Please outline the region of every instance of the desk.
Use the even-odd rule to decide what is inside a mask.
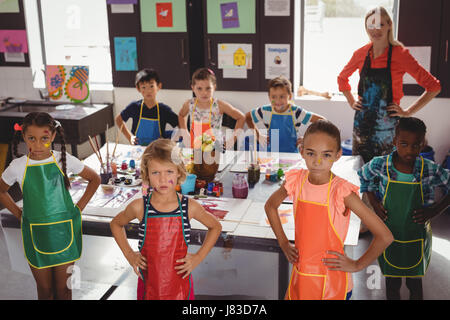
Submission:
[[[278,261],[278,271],[276,277],[278,286],[277,295],[279,299],[283,299],[288,285],[289,275],[289,265],[277,242],[275,235],[265,220],[264,203],[271,194],[279,188],[279,183],[273,183],[265,181],[263,175],[255,187],[249,190],[248,199],[233,199],[231,193],[233,175],[231,169],[245,160],[245,156],[240,152],[229,151],[221,158],[225,161],[220,168],[220,172],[216,176],[222,181],[224,188],[224,195],[220,198],[198,199],[202,202],[209,201],[219,205],[217,207],[229,211],[221,222],[223,228],[222,233],[215,246],[224,250],[248,250],[257,254],[271,253]],[[109,223],[116,214],[121,211],[133,200],[142,197],[139,187],[128,187],[125,192],[136,191],[118,206],[113,207],[97,206],[91,201],[83,212],[83,233],[88,235],[103,236],[111,236]],[[335,173],[359,186],[359,180],[354,170],[359,168],[362,164],[360,157],[342,157],[339,161],[335,163],[333,169]],[[145,148],[138,146],[118,145],[116,152],[117,161],[137,159]],[[191,220],[191,245],[195,247],[202,245],[207,229],[197,221]],[[352,214],[350,227],[345,241],[345,245],[356,245],[359,233],[359,218]],[[3,210],[1,219],[4,228],[19,228],[19,223],[12,215]],[[138,239],[138,223],[135,219],[126,228],[127,234],[130,239]],[[297,159],[301,168],[302,160],[299,154],[275,154],[273,159]],[[83,162],[95,170],[99,170],[99,162],[94,154]],[[292,224],[286,223],[283,227],[289,239],[293,241],[295,236]],[[207,267],[210,273],[214,262],[208,259],[197,268],[203,270]],[[245,266],[254,270],[264,267],[257,264],[252,267],[252,260],[244,255],[243,259],[247,258]],[[101,148],[102,157],[106,156],[106,145]],[[208,278],[201,282],[205,285],[211,285]],[[292,208],[292,204],[282,204],[287,208]],[[188,155],[190,150],[183,150],[184,154]],[[113,144],[109,144],[110,152],[112,152]],[[101,186],[97,192],[101,192]],[[234,294],[241,294],[239,291]],[[72,189],[72,193],[77,191]],[[255,287],[259,286],[255,282]]]

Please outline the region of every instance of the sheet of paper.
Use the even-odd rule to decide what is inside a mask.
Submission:
[[[4,55],[5,62],[25,62],[25,54],[21,52],[17,53],[11,52],[5,52]]]
[[[111,7],[111,13],[115,14],[120,13],[134,13],[134,8],[133,4],[112,4]]]
[[[115,67],[116,71],[137,71],[138,66],[137,59],[137,54],[136,37],[114,37],[115,59]]]
[[[282,75],[289,79],[290,77],[290,44],[265,44],[265,79],[272,79],[281,75]]]
[[[16,52],[28,53],[28,47],[26,30],[0,30],[0,52],[11,52],[18,53]]]
[[[218,67],[221,69],[230,68],[234,69],[239,68],[252,69],[252,44],[236,43],[218,43]]]
[[[236,68],[230,69],[232,68],[225,68],[227,69],[223,69],[223,77],[224,79],[228,78],[237,79],[247,79],[247,69],[243,68]]]
[[[265,16],[290,16],[290,0],[265,0],[264,7],[265,5]]]
[[[431,46],[418,46],[414,47],[406,47],[410,52],[413,57],[418,61],[418,63],[428,71],[430,71],[431,59]],[[407,73],[405,73],[405,75],[403,79],[403,83],[406,84],[417,84],[417,82],[412,76]]]
[[[0,0],[0,13],[16,13],[20,12],[20,8],[19,5],[18,0]]]
[[[137,0],[107,0],[107,4],[137,4]]]
[[[220,4],[221,14],[222,24],[222,28],[224,29],[235,28],[239,28],[240,26],[239,17],[238,6],[237,2],[230,2],[228,3],[224,3]]]

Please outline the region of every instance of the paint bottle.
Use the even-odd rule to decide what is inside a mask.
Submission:
[[[130,160],[129,165],[130,168],[135,169],[135,160],[131,159],[133,160]]]
[[[271,166],[270,163],[266,169],[265,178],[266,180],[270,180],[271,175],[272,173]]]
[[[117,164],[113,162],[111,164],[111,168],[113,177],[117,177]]]
[[[253,188],[255,184],[259,181],[260,177],[260,168],[259,164],[251,164],[248,169],[248,183],[250,188]]]
[[[128,166],[126,162],[127,161],[123,161],[121,165],[121,170],[127,170]]]
[[[234,179],[233,177],[232,190],[233,198],[239,198],[243,199],[247,198],[248,194],[248,184],[243,175],[241,174],[235,174]]]

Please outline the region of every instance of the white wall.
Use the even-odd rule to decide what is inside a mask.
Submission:
[[[428,130],[427,136],[429,145],[435,150],[435,158],[438,163],[442,162],[450,147],[450,127],[449,123],[450,115],[450,99],[436,98],[430,102],[427,106],[415,115],[420,118],[426,123]],[[320,114],[336,124],[341,130],[342,139],[351,138],[354,112],[348,105],[343,96],[334,97],[331,101],[320,98],[306,96],[300,99],[295,100],[296,104],[312,112]],[[32,87],[32,77],[30,68],[16,67],[1,67],[0,72],[0,96],[33,99],[39,99],[38,90]],[[246,92],[224,91],[216,91],[215,97],[227,101],[245,113],[251,109],[269,102],[266,92]],[[91,102],[99,103],[104,102],[114,102],[114,115],[118,114],[132,100],[140,99],[140,95],[135,88],[114,88],[113,92],[109,91],[93,91],[91,95]],[[158,95],[158,100],[163,102],[170,106],[175,112],[179,111],[184,101],[192,96],[191,90],[167,90],[163,88]],[[80,159],[90,155],[91,151],[87,143],[79,147]],[[408,96],[403,98],[400,105],[406,109],[417,97]],[[108,141],[115,141],[115,128],[108,132]],[[120,142],[126,143],[122,135]],[[127,125],[131,128],[131,120]]]

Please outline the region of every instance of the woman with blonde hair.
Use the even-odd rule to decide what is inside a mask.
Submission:
[[[355,51],[351,59],[338,76],[339,89],[345,96],[351,108],[355,110],[353,133],[353,154],[362,156],[365,162],[369,161],[375,156],[390,154],[393,148],[394,129],[399,117],[410,117],[421,109],[440,92],[441,88],[439,81],[423,68],[402,44],[394,38],[394,27],[392,19],[386,9],[380,6],[368,11],[365,17],[365,28],[370,40],[368,44]],[[426,91],[407,108],[400,107],[400,101],[403,96],[403,75],[408,72]],[[358,87],[358,96],[357,100],[352,94],[348,79],[358,68],[360,72],[360,79]]]

